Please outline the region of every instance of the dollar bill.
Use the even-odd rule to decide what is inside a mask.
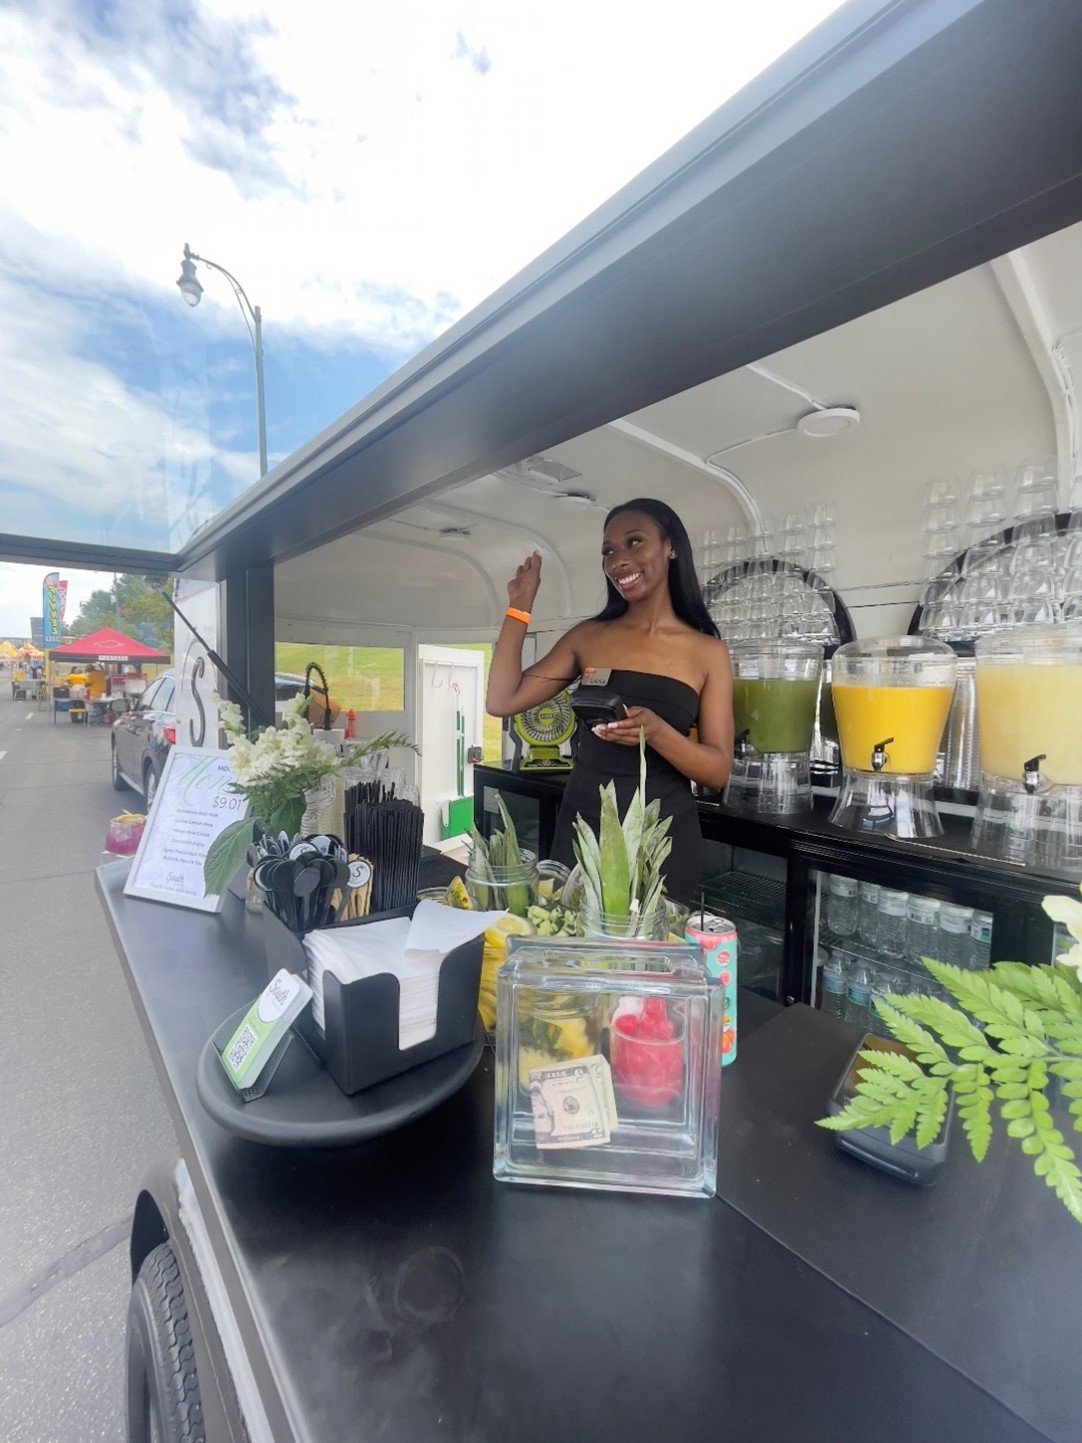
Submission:
[[[529,1076],[536,1145],[541,1149],[602,1146],[608,1143],[616,1123],[615,1099],[607,1060],[599,1056],[570,1060],[531,1070]]]
[[[600,1094],[604,1113],[610,1133],[616,1130],[619,1124],[616,1102],[609,1061],[600,1054],[587,1059],[586,1064],[590,1067]]]

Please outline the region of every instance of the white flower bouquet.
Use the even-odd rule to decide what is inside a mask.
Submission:
[[[207,894],[220,893],[243,863],[257,827],[264,832],[284,832],[291,836],[298,830],[306,806],[306,795],[325,779],[371,753],[398,747],[417,748],[402,733],[387,733],[353,745],[348,755],[339,755],[334,746],[316,737],[303,713],[310,699],[302,694],[285,703],[282,727],[267,727],[247,735],[239,706],[216,697],[220,724],[230,742],[227,758],[232,776],[232,790],[249,799],[249,816],[222,831],[208,852],[203,872]]]

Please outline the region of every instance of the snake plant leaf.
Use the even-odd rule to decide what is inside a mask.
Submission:
[[[629,877],[631,902],[639,897],[641,878],[641,861],[644,850],[643,844],[643,818],[644,810],[642,794],[637,791],[632,798],[624,818],[623,827]]]
[[[496,798],[500,819],[503,825],[504,844],[506,861],[504,865],[518,865],[521,859],[521,854],[515,825],[501,794],[497,791]]]
[[[574,826],[574,850],[580,869],[587,907],[599,914],[602,910],[601,879],[600,881],[601,863],[598,841],[593,831],[581,816],[576,816]]]
[[[472,830],[472,840],[473,848],[471,866],[474,889],[478,906],[484,910],[488,909],[490,898],[488,884],[492,879],[489,848],[475,826]]]
[[[599,845],[601,865],[601,889],[604,915],[625,916],[629,913],[630,885],[627,849],[618,810],[614,784],[610,782],[601,792],[601,808],[599,828]]]

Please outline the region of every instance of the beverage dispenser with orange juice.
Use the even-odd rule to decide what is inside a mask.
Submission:
[[[939,836],[943,829],[935,804],[933,777],[939,746],[953,697],[957,665],[956,653],[946,644],[919,636],[871,638],[841,646],[832,658],[832,694],[843,766],[843,780],[830,820],[835,826],[907,839]]]
[[[1024,627],[980,637],[976,649],[976,679],[981,788],[971,839],[974,850],[1009,861],[1077,875],[1082,869],[1082,623],[1042,627]]]

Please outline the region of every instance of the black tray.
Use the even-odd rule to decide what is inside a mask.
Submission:
[[[441,1104],[467,1081],[480,1059],[484,1044],[484,1030],[478,1015],[472,1043],[350,1096],[343,1093],[302,1039],[294,1036],[264,1096],[245,1103],[229,1081],[218,1055],[248,1010],[246,1005],[224,1021],[206,1043],[198,1061],[196,1077],[197,1093],[204,1108],[222,1127],[248,1140],[282,1147],[342,1147],[360,1143],[405,1126]]]

